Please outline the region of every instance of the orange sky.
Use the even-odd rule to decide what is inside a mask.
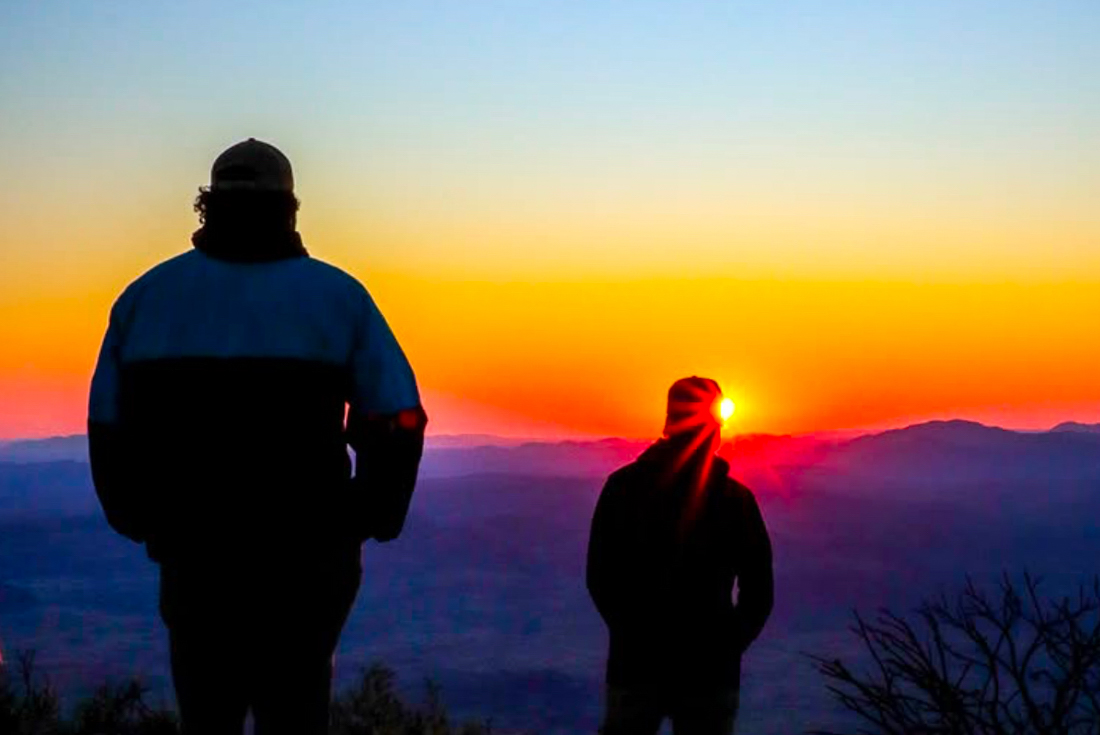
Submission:
[[[887,425],[926,418],[964,416],[1018,426],[1043,426],[1065,418],[1100,418],[1100,328],[1090,315],[1100,314],[1100,289],[1094,284],[932,284],[712,278],[524,282],[460,280],[360,271],[404,345],[417,371],[436,433],[482,432],[532,436],[593,435],[650,436],[659,430],[665,388],[673,379],[692,373],[715,377],[737,404],[736,428],[745,431],[792,432]],[[63,296],[16,296],[0,305],[0,405],[4,405],[3,435],[9,437],[75,432],[82,428],[87,383],[111,296],[109,288]]]

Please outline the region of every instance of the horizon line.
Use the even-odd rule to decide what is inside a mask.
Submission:
[[[806,438],[844,435],[849,438],[877,434],[931,424],[944,423],[963,423],[1018,433],[1045,433],[1067,424],[1077,424],[1085,426],[1100,426],[1100,422],[1076,419],[1064,419],[1044,428],[1015,428],[956,416],[949,418],[933,418],[897,424],[885,424],[856,428],[825,429],[800,432],[731,432],[727,438],[768,436],[775,437]],[[495,434],[487,432],[476,432],[462,433],[450,432],[434,434],[430,432],[425,437],[426,442],[433,440],[468,440],[481,438],[508,445],[539,444],[572,442],[593,443],[604,441],[627,441],[632,442],[653,441],[658,437],[653,435],[641,436],[578,434],[548,436]],[[85,437],[85,432],[66,434],[50,434],[30,436],[0,437],[0,446],[8,444]]]

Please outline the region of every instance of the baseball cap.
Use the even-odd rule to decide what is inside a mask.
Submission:
[[[228,148],[217,157],[212,165],[210,190],[237,190],[293,192],[293,174],[289,159],[273,145],[253,138],[249,138]]]

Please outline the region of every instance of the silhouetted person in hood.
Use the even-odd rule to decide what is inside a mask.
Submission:
[[[587,580],[589,591],[610,632],[610,649],[607,667],[607,705],[603,735],[649,735],[657,732],[664,718],[670,718],[677,735],[732,733],[738,708],[741,656],[765,625],[773,604],[772,558],[768,535],[752,492],[728,476],[729,464],[714,455],[720,444],[720,389],[715,381],[696,377],[676,381],[670,391],[664,436],[635,461],[611,475],[601,493],[593,519],[588,551]],[[739,591],[736,606],[731,599],[736,582]]]
[[[184,732],[190,735],[240,734],[251,709],[258,735],[327,732],[333,651],[359,586],[361,545],[367,540],[389,541],[400,534],[416,480],[426,421],[413,372],[381,313],[364,287],[351,276],[308,255],[296,230],[297,202],[289,160],[273,146],[251,139],[228,149],[213,162],[210,187],[201,189],[195,206],[203,226],[192,237],[194,249],[156,266],[129,286],[113,306],[91,388],[88,431],[94,485],[111,527],[146,548],[160,567],[160,610],[169,632],[173,676]],[[356,470],[352,477],[348,446],[355,450]]]

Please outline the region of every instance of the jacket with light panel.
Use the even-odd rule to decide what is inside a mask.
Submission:
[[[91,386],[88,425],[93,482],[109,522],[118,532],[147,545],[150,556],[159,561],[239,553],[267,554],[396,537],[403,525],[421,456],[425,418],[412,368],[366,288],[348,274],[302,253],[261,262],[234,262],[195,249],[156,266],[128,287],[114,304]],[[348,444],[355,450],[357,467],[353,479]]]

